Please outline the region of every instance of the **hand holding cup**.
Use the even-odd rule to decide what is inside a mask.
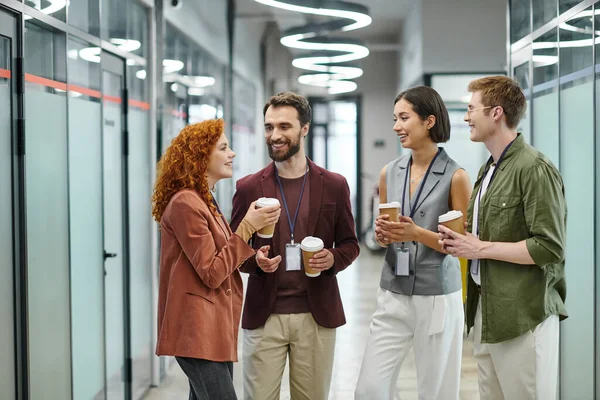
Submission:
[[[244,218],[257,230],[257,234],[262,237],[272,237],[275,226],[280,216],[280,212],[281,212],[279,203],[277,199],[271,199],[275,202],[270,202],[266,205],[261,206],[261,199],[260,199],[252,203],[251,204]],[[271,236],[261,236],[261,232],[267,232]]]

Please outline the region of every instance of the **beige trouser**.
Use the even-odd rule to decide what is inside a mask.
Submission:
[[[336,330],[319,326],[309,312],[301,314],[272,314],[262,327],[252,330],[243,330],[243,350],[244,400],[278,400],[280,396],[281,382],[288,354],[289,354],[289,375],[291,400],[327,400],[331,381],[336,337]]]
[[[473,332],[474,348],[474,355],[478,365],[478,376],[480,396],[480,400],[510,400],[514,399],[523,400],[535,399],[540,400],[553,400],[557,398],[559,343],[559,319],[557,315],[550,316],[532,330],[516,338],[499,343],[491,344],[481,343],[481,330],[482,322],[480,297],[475,319]]]

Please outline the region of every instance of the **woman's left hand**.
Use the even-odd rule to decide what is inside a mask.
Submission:
[[[376,232],[377,236],[382,238],[382,242],[386,243],[397,242],[401,242],[418,241],[420,234],[422,228],[416,225],[410,217],[400,216],[399,218],[399,222],[388,221],[381,219],[376,220]]]

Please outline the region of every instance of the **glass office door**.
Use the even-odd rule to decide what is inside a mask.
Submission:
[[[103,125],[103,188],[105,296],[106,379],[107,377],[106,399],[124,399],[128,389],[127,384],[130,365],[126,362],[127,346],[127,326],[128,316],[126,303],[128,286],[127,278],[128,256],[126,225],[127,218],[126,207],[126,148],[127,142],[125,113],[126,109],[125,75],[125,60],[103,52],[102,59]]]

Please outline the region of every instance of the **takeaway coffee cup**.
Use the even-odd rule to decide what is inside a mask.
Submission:
[[[379,204],[379,215],[383,215],[387,214],[389,217],[389,221],[397,222],[399,219],[401,204],[398,202],[393,202],[389,203],[385,203]]]
[[[301,248],[303,256],[303,263],[305,272],[307,276],[311,277],[315,277],[319,276],[321,272],[310,268],[309,259],[324,248],[324,242],[319,238],[310,236],[306,236],[301,243]]]
[[[438,217],[439,224],[440,224],[455,232],[462,234],[465,234],[463,215],[461,211],[452,210]]]
[[[279,199],[273,198],[266,198],[262,197],[257,200],[256,204],[256,208],[260,208],[278,205],[280,205]],[[274,223],[264,227],[257,232],[257,235],[262,238],[272,238],[274,231],[276,223]]]

